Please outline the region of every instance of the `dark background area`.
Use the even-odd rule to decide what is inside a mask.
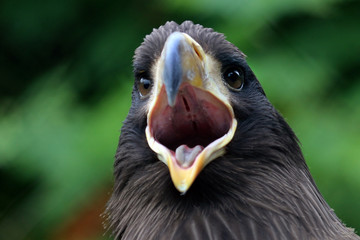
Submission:
[[[0,239],[107,239],[101,225],[104,220],[100,216],[111,191],[112,181],[112,166],[121,126],[130,105],[132,78],[132,58],[134,51],[146,35],[170,19],[180,23],[187,19],[223,33],[248,56],[248,62],[262,84],[269,99],[288,121],[300,139],[305,157],[319,189],[340,218],[348,225],[360,231],[360,30],[360,1],[319,1],[307,0],[296,2],[281,0],[233,1],[198,0],[151,1],[137,0],[133,1],[55,0],[42,1],[4,0],[0,2]]]

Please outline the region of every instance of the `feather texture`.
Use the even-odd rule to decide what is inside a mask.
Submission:
[[[112,230],[116,239],[187,239],[192,240],[209,239],[213,240],[226,239],[360,239],[352,230],[344,226],[322,197],[311,176],[300,149],[296,136],[288,125],[267,99],[259,83],[245,61],[244,55],[221,34],[215,32],[211,29],[187,21],[180,25],[170,22],[155,30],[145,38],[144,42],[136,51],[134,62],[135,81],[144,72],[151,77],[151,66],[160,55],[163,45],[170,33],[177,31],[186,32],[198,42],[206,52],[212,55],[224,65],[237,64],[245,68],[246,82],[244,89],[232,98],[232,105],[239,124],[234,138],[226,148],[226,154],[211,162],[199,175],[187,193],[183,196],[173,187],[166,165],[159,161],[148,145],[145,138],[146,112],[142,109],[147,100],[139,99],[135,83],[131,108],[122,128],[114,166],[115,179],[113,193],[107,207],[108,228]]]

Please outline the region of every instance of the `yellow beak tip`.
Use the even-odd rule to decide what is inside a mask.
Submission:
[[[180,184],[174,187],[178,188],[177,189],[182,195],[186,193],[189,188],[190,187],[185,184]]]

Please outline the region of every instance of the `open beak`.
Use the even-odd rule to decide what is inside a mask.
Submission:
[[[221,78],[221,68],[219,63],[209,55],[208,56],[197,42],[185,33],[175,32],[168,37],[160,57],[153,68],[154,81],[153,90],[149,102],[147,120],[146,135],[149,146],[168,167],[174,185],[181,193],[185,193],[190,187],[202,169],[211,161],[225,153],[225,147],[233,138],[237,124],[229,99],[230,95]]]

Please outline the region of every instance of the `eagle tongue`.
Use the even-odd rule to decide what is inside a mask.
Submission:
[[[175,154],[176,160],[179,165],[180,166],[184,168],[190,167],[193,163],[200,152],[204,149],[202,146],[198,145],[193,148],[191,148],[185,145],[180,145],[176,150]]]

